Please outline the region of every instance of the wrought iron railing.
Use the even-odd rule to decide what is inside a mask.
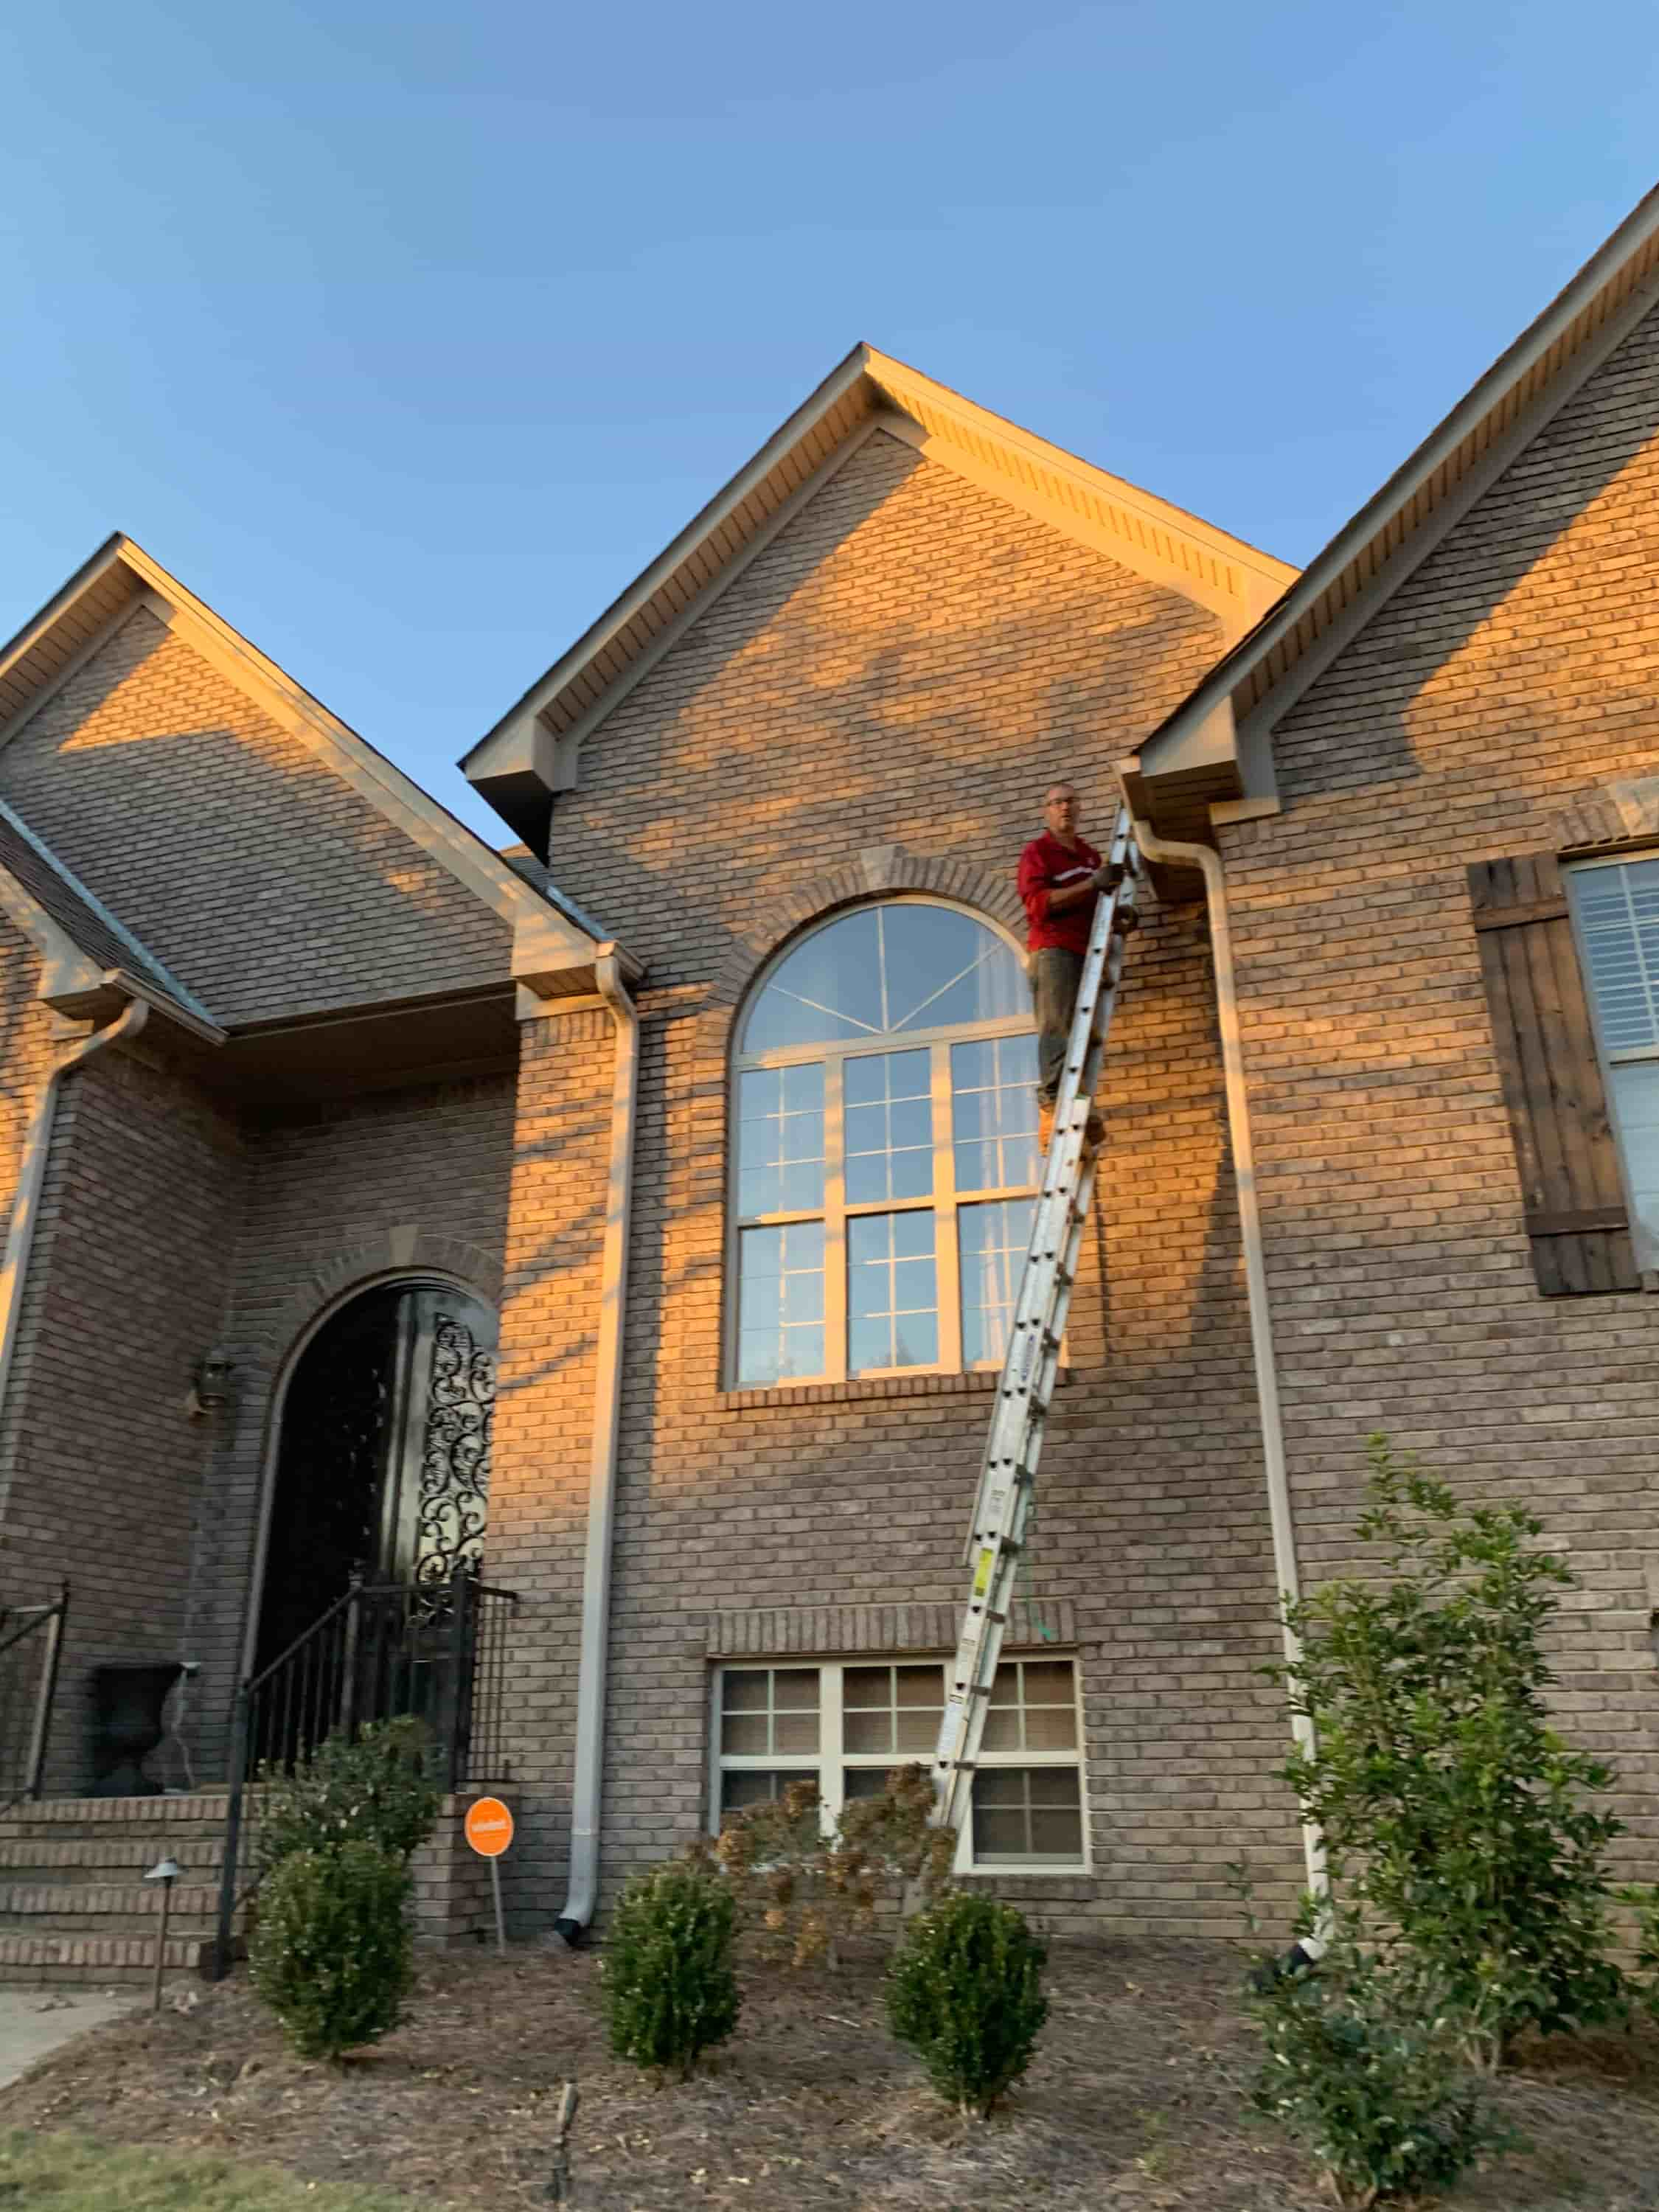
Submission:
[[[442,1784],[447,1791],[512,1778],[505,1754],[505,1696],[508,1632],[517,1594],[485,1585],[463,1564],[444,1582],[374,1586],[356,1581],[314,1624],[239,1691],[233,1735],[215,1971],[220,1977],[229,1969],[235,1913],[258,1887],[260,1870],[258,1836],[261,1776],[294,1772],[331,1735],[353,1736],[369,1723],[413,1716],[428,1723]]]
[[[55,1602],[40,1607],[0,1608],[0,1811],[26,1798],[40,1798],[70,1600],[70,1586],[65,1580]]]

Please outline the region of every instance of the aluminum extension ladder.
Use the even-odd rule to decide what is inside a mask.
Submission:
[[[1085,1145],[1085,1132],[1115,1005],[1141,872],[1130,811],[1119,808],[1107,861],[1113,885],[1097,902],[1080,981],[1049,1145],[963,1556],[973,1567],[967,1613],[952,1667],[935,1755],[936,1824],[960,1832],[966,1813],[1031,1505],[1035,1480],[1094,1179],[1096,1151]]]

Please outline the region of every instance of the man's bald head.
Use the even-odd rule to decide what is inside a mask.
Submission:
[[[1078,836],[1080,823],[1080,807],[1077,788],[1069,780],[1057,779],[1047,787],[1044,798],[1044,817],[1047,829],[1064,843],[1071,845]]]

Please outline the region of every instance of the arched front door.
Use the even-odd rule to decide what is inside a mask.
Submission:
[[[463,1291],[433,1283],[410,1281],[366,1290],[325,1322],[299,1357],[284,1396],[253,1672],[261,1673],[346,1591],[354,1571],[369,1583],[442,1583],[459,1565],[475,1565],[481,1558],[486,1517],[497,1325],[491,1310]]]

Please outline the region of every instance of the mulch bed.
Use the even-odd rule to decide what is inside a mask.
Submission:
[[[0,2096],[0,2126],[81,2130],[104,2142],[212,2148],[283,2166],[305,2179],[371,2183],[430,2206],[534,2206],[546,2203],[554,2113],[566,2077],[580,2085],[571,2163],[578,2212],[643,2212],[741,2207],[757,2212],[999,2212],[1029,2204],[1055,2212],[1310,2212],[1329,2204],[1301,2156],[1247,2109],[1256,2042],[1237,2014],[1238,1960],[1216,1946],[1144,1942],[1054,1952],[1050,1970],[1051,2017],[1032,2071],[997,2120],[966,2123],[937,2100],[915,2063],[886,2034],[876,1961],[799,1978],[757,1969],[746,1975],[740,2031],[690,2083],[660,2085],[609,2057],[599,2019],[595,1959],[550,1949],[426,1957],[407,2026],[339,2069],[293,2059],[240,1976],[177,2008],[124,2020],[66,2046]],[[1659,2212],[1659,2043],[1649,2037],[1549,2047],[1502,2084],[1501,2100],[1529,2145],[1467,2182],[1449,2203],[1490,2212]]]

